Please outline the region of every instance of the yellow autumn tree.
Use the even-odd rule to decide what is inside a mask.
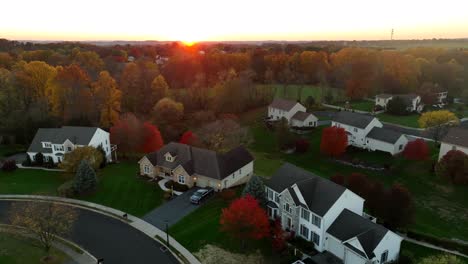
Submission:
[[[160,74],[158,76],[154,78],[151,85],[153,98],[155,103],[162,99],[167,95],[169,88],[169,87],[164,77]]]
[[[96,106],[100,111],[100,125],[103,127],[111,127],[119,118],[121,107],[121,91],[117,88],[117,84],[115,80],[110,76],[109,72],[105,71],[101,71],[98,80],[92,84],[94,96],[96,100]]]
[[[432,134],[433,138],[437,143],[440,139],[445,133],[449,126],[451,126],[459,124],[459,120],[455,114],[447,110],[440,110],[434,111],[426,112],[422,114],[418,121],[420,127],[426,129]]]

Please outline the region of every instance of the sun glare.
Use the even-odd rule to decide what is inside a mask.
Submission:
[[[183,40],[182,43],[186,46],[190,47],[194,45],[196,42],[194,41],[187,40]]]

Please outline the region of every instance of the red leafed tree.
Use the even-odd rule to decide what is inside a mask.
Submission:
[[[346,132],[343,128],[333,127],[328,127],[323,129],[320,147],[322,153],[335,157],[342,155],[345,151],[348,144],[348,140]]]
[[[418,139],[416,140],[408,143],[405,148],[403,152],[404,157],[409,160],[425,160],[429,158],[429,154],[430,152],[428,144],[422,139]]]
[[[221,227],[221,231],[228,233],[231,236],[240,240],[241,240],[243,247],[247,239],[248,240],[258,240],[263,238],[269,236],[270,230],[269,221],[265,210],[260,207],[258,201],[250,195],[247,195],[233,201],[228,208],[223,209],[220,221]]]
[[[279,218],[276,218],[274,224],[272,232],[272,247],[274,251],[278,252],[282,252],[286,247],[286,240],[285,233],[281,225],[281,222]]]
[[[332,176],[331,176],[330,180],[335,183],[339,185],[345,186],[345,176],[339,173],[336,174]]]
[[[198,138],[197,138],[196,134],[195,134],[191,131],[186,131],[181,137],[179,141],[179,143],[185,144],[188,145],[193,145],[197,142]]]
[[[442,159],[438,162],[435,168],[435,171],[438,176],[446,179],[453,183],[458,184],[468,184],[468,155],[461,151],[457,150],[451,150],[444,155]]]
[[[157,127],[146,121],[143,125],[143,136],[144,140],[141,149],[142,152],[147,153],[153,152],[159,150],[164,144],[161,134]]]
[[[385,222],[390,226],[394,228],[404,227],[411,223],[414,213],[414,209],[413,200],[409,190],[399,184],[394,184],[390,190],[387,195],[387,199],[385,211],[386,217]]]
[[[347,180],[347,187],[352,191],[358,195],[365,198],[367,195],[369,189],[370,183],[368,179],[364,174],[358,173],[353,173],[351,174],[350,174]]]

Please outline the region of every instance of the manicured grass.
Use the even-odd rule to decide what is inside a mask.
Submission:
[[[124,211],[137,216],[141,216],[148,212],[162,203],[163,199],[163,192],[155,182],[151,183],[146,180],[136,176],[137,170],[137,163],[133,161],[109,165],[98,172],[99,180],[97,190],[92,194],[76,198],[104,205]],[[62,173],[28,169],[18,169],[13,172],[7,173],[0,171],[0,194],[32,194],[57,195],[57,189],[63,182],[67,181],[67,177],[63,176]]]
[[[404,241],[403,241],[401,245],[401,255],[407,256],[411,258],[412,259],[414,263],[418,263],[420,261],[424,258],[432,256],[442,255],[446,253],[440,251],[424,247],[417,245]],[[462,261],[462,263],[468,264],[468,259],[457,257],[458,258]]]
[[[374,108],[375,104],[373,101],[363,100],[360,100],[356,101],[349,101],[349,107],[350,109],[363,111],[372,112]],[[346,103],[342,103],[337,106],[346,107],[347,105]]]
[[[276,146],[273,132],[268,130],[262,125],[253,125],[251,129],[255,142],[250,146],[250,150],[260,162],[255,167],[255,173],[268,178],[282,162],[289,162],[323,177],[328,178],[338,173],[346,175],[355,172],[365,173],[369,177],[390,186],[395,183],[399,183],[409,189],[415,202],[415,217],[413,223],[408,228],[415,231],[449,239],[456,238],[468,241],[468,197],[466,193],[468,189],[466,186],[455,186],[440,179],[431,171],[432,161],[419,162],[415,161],[408,161],[401,157],[394,157],[382,152],[353,151],[348,153],[351,157],[374,164],[383,165],[388,165],[393,169],[385,171],[373,171],[355,168],[334,162],[319,152],[322,127],[315,129],[311,134],[301,136],[309,140],[310,144],[309,152],[302,154],[285,154],[278,151]],[[438,150],[431,145],[434,158]]]
[[[124,162],[108,166],[101,171],[99,177],[100,181],[97,189],[95,193],[82,199],[111,207],[138,216],[142,216],[162,203],[163,199],[163,192],[156,182],[150,183],[148,181],[137,176],[137,168],[138,164],[134,161]]]
[[[31,239],[27,238],[20,237],[9,233],[0,232],[0,263],[5,264],[36,264],[43,263],[39,260],[46,255],[38,242]],[[62,252],[53,248],[52,247],[50,255],[54,258],[54,262],[46,262],[52,264],[63,264],[69,261],[69,257]]]
[[[293,100],[297,100],[300,98],[301,101],[305,101],[308,96],[312,96],[317,102],[321,102],[324,96],[330,91],[333,96],[333,100],[344,100],[344,95],[343,90],[338,89],[334,88],[327,88],[329,87],[324,88],[319,86],[309,85],[289,85],[286,87],[280,84],[259,84],[258,87],[269,87],[273,90],[275,97],[283,98]]]
[[[392,114],[385,113],[381,113],[383,114],[378,114],[377,117],[380,121],[397,124],[400,125],[410,127],[419,128],[418,120],[420,116],[419,114],[412,114],[404,116],[390,115]]]

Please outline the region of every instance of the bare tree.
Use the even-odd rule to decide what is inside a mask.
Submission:
[[[22,230],[27,234],[36,237],[40,242],[48,257],[53,242],[59,237],[65,236],[71,232],[73,225],[77,218],[78,214],[76,210],[68,206],[49,202],[17,202],[12,204],[9,214],[11,224],[15,226],[22,227]]]

